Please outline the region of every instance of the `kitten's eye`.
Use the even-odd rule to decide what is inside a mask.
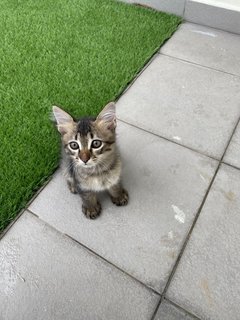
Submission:
[[[91,146],[93,148],[99,148],[102,144],[103,143],[99,140],[93,140]]]
[[[70,144],[69,144],[71,148],[71,149],[75,150],[79,149],[79,146],[77,142],[70,142]]]

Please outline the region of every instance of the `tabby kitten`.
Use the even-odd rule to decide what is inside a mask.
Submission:
[[[116,124],[115,105],[112,101],[104,107],[104,108],[96,118],[83,118],[77,121],[72,118],[68,113],[56,106],[53,107],[53,113],[56,120],[57,128],[61,135],[62,145],[62,165],[66,172],[68,185],[71,192],[75,193],[79,193],[82,199],[82,210],[87,218],[94,219],[101,213],[101,206],[97,198],[98,192],[107,190],[110,195],[112,202],[118,206],[122,206],[128,204],[128,194],[121,184],[121,162],[118,150],[116,144],[116,136],[115,132]]]

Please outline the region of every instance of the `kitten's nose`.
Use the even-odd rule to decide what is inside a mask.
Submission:
[[[90,153],[89,152],[81,151],[80,152],[80,158],[85,164],[89,161],[90,157]]]

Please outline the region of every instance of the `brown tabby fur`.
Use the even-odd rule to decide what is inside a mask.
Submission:
[[[94,219],[101,213],[101,206],[97,198],[98,192],[106,190],[109,193],[113,203],[119,206],[128,204],[128,194],[121,184],[121,162],[118,150],[116,144],[116,137],[115,130],[116,124],[115,109],[115,105],[112,101],[101,112],[96,119],[92,118],[84,118],[77,121],[64,111],[57,107],[53,107],[53,112],[56,122],[58,130],[61,134],[62,146],[62,153],[63,157],[62,164],[65,170],[70,191],[74,193],[79,193],[82,199],[82,211],[89,219]]]

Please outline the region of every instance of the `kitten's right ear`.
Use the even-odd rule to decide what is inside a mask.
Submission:
[[[57,128],[59,132],[63,135],[64,134],[68,131],[73,128],[74,122],[73,118],[70,115],[60,108],[56,106],[53,106],[53,115],[56,121]]]

